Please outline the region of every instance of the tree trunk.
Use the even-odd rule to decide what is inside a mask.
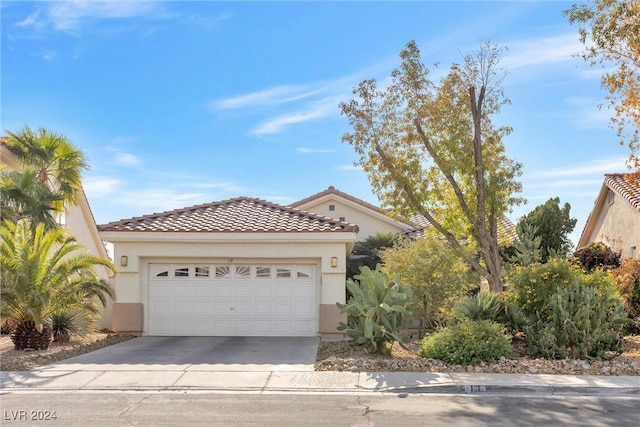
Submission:
[[[42,330],[37,329],[35,322],[29,321],[30,322],[19,323],[11,336],[11,339],[14,345],[14,349],[19,350],[29,349],[40,350],[44,350],[48,349],[52,334],[51,327],[46,324],[42,325]]]

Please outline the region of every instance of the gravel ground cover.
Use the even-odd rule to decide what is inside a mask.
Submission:
[[[404,350],[398,344],[394,345],[391,356],[368,354],[346,341],[322,341],[319,346],[315,369],[319,371],[388,371],[439,372],[475,372],[498,373],[551,374],[587,375],[640,375],[640,336],[626,336],[625,341],[625,350],[623,354],[611,360],[606,361],[534,359],[526,356],[526,344],[521,340],[515,340],[514,345],[515,350],[512,357],[499,360],[494,363],[471,366],[450,365],[438,360],[420,358],[417,353],[420,348],[420,340],[414,338]],[[8,335],[0,336],[0,370],[5,371],[26,371],[131,339],[136,336],[116,334],[111,332],[95,332],[80,339],[76,338],[69,343],[51,343],[50,349],[42,351],[15,351]]]

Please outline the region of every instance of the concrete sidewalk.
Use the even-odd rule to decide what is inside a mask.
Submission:
[[[43,369],[24,372],[0,372],[1,393],[27,391],[189,391],[232,392],[329,392],[352,393],[425,393],[477,394],[498,393],[523,394],[620,395],[640,397],[640,376],[591,376],[508,374],[389,372],[248,371],[244,372],[199,369],[195,366],[188,369],[173,369],[163,365],[163,369],[104,370],[79,370]]]

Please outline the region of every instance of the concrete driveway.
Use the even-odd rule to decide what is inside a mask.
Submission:
[[[138,371],[145,370],[160,371],[164,370],[205,371],[313,371],[320,339],[316,337],[139,337],[129,341],[43,367],[42,370],[87,371]]]

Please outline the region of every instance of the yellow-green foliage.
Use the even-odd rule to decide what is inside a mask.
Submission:
[[[538,312],[542,313],[548,309],[551,295],[555,293],[558,288],[562,289],[567,287],[575,281],[586,286],[592,286],[596,288],[599,296],[608,291],[613,293],[613,278],[610,274],[601,270],[597,270],[590,274],[585,273],[577,266],[565,259],[553,258],[543,265],[538,263],[527,266],[516,266],[510,273],[508,279],[509,286],[506,296],[510,302],[518,305],[525,314],[533,316]]]
[[[473,255],[455,249],[445,241],[433,235],[428,235],[423,238],[403,241],[395,246],[382,252],[382,258],[384,263],[383,271],[391,276],[400,275],[403,283],[413,291],[414,312],[422,317],[427,325],[442,324],[446,321],[455,305],[471,288],[478,286],[479,277],[471,273],[464,259]]]

